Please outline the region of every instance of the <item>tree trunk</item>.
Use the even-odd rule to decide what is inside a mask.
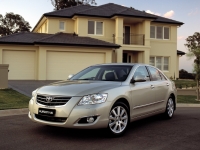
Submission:
[[[197,101],[199,101],[199,79],[197,79]]]

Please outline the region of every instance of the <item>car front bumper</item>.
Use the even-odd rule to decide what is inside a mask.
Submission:
[[[108,126],[108,122],[109,114],[111,106],[111,102],[107,101],[104,103],[92,105],[83,105],[79,106],[77,105],[81,98],[82,97],[72,97],[65,105],[59,106],[48,107],[40,104],[36,102],[35,98],[32,98],[29,102],[29,112],[28,116],[32,121],[48,125],[56,126],[60,126],[68,128],[77,128],[88,129],[101,128],[105,128]],[[51,109],[55,110],[55,115],[51,117],[38,114],[38,112],[39,108],[48,109],[52,110]],[[83,118],[87,118],[88,117],[93,117],[97,120],[91,123],[86,122],[82,123],[78,122]]]

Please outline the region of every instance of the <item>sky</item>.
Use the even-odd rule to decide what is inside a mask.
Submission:
[[[144,11],[169,18],[175,20],[185,23],[180,27],[178,28],[177,43],[177,50],[183,51],[187,53],[188,51],[184,45],[186,43],[185,40],[187,37],[192,35],[196,32],[200,32],[200,0],[96,0],[97,5],[101,5],[107,3],[113,3],[123,5],[127,7],[132,7],[139,10]],[[54,8],[51,3],[51,0],[0,0],[0,14],[4,15],[8,12],[13,12],[14,14],[18,14],[22,16],[25,20],[29,22],[32,28],[36,25],[42,15],[42,14],[53,11]],[[193,72],[193,62],[194,58],[189,60],[186,56],[182,56],[179,60],[180,64],[178,69],[184,69],[189,72]]]

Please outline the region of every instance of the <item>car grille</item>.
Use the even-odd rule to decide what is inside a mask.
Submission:
[[[56,96],[51,96],[37,95],[37,102],[40,104],[48,106],[59,106],[64,105],[72,98],[70,97]]]
[[[35,114],[35,117],[38,119],[45,121],[53,122],[64,123],[67,119],[68,118],[62,117],[54,117],[46,116]]]

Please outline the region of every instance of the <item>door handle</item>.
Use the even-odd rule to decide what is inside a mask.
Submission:
[[[167,86],[169,86],[169,83],[166,83]]]
[[[151,89],[154,89],[155,88],[154,85],[151,85]]]

